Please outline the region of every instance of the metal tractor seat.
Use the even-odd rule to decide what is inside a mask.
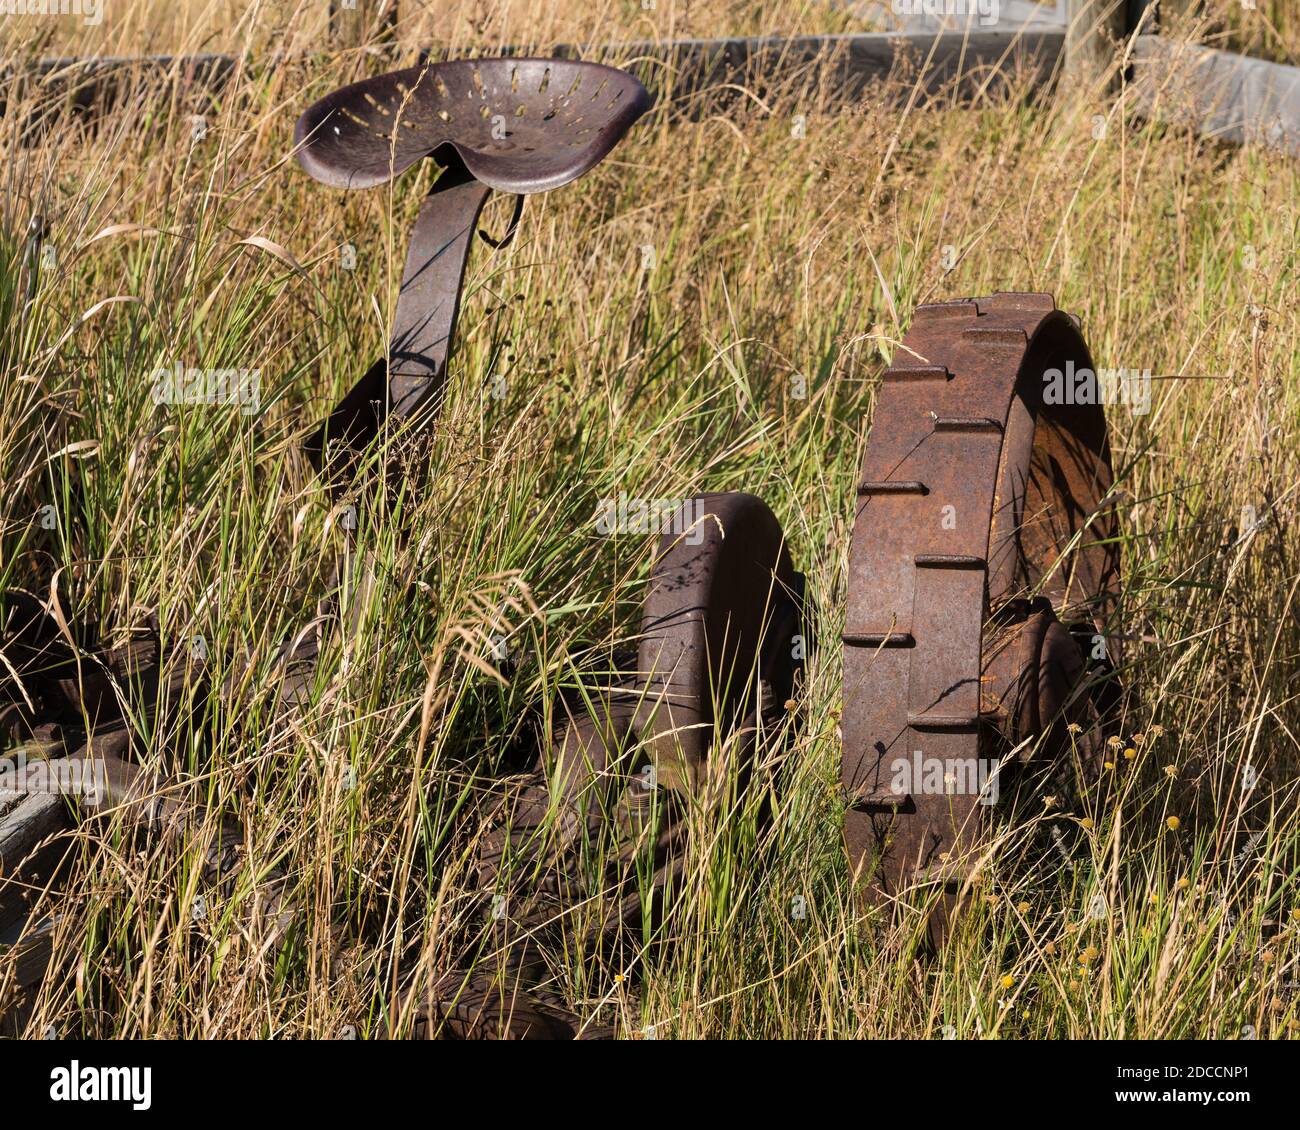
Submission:
[[[387,357],[379,359],[307,442],[308,451],[317,469],[350,467],[392,416],[392,423],[405,422],[427,406],[436,407],[444,381],[468,256],[480,212],[493,189],[517,195],[515,215],[500,247],[514,235],[525,195],[554,189],[575,180],[601,161],[652,103],[647,91],[632,75],[608,66],[556,59],[504,58],[424,64],[351,84],[314,103],[299,119],[295,133],[299,160],[308,173],[329,186],[350,189],[371,187],[389,182],[428,156],[444,169],[424,201],[411,235]]]

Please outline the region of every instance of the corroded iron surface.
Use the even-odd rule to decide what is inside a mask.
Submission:
[[[1092,368],[1076,324],[1047,295],[1011,293],[918,308],[902,347],[885,373],[857,491],[844,645],[843,781],[848,803],[845,837],[851,865],[869,903],[897,906],[901,897],[943,891],[929,925],[933,940],[942,938],[947,917],[980,867],[981,829],[1008,750],[1045,756],[1065,721],[1078,724],[1090,749],[1097,741],[1094,709],[1082,684],[1085,661],[1069,630],[1088,636],[1107,632],[1121,577],[1114,518],[1108,503],[1113,476],[1104,417],[1100,406],[1044,404],[1043,375],[1052,368]]]

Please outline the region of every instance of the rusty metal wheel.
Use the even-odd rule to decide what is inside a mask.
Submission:
[[[1097,702],[1085,678],[1086,657],[1075,637],[1108,633],[1120,582],[1119,550],[1111,502],[1112,469],[1104,415],[1098,404],[1046,404],[1043,377],[1053,369],[1093,367],[1076,321],[1058,310],[1049,295],[1010,293],[921,307],[881,386],[857,491],[844,644],[843,780],[846,792],[845,840],[851,867],[869,905],[899,905],[901,895],[943,892],[927,925],[932,942],[941,941],[962,893],[979,870],[986,817],[1012,764],[1049,761],[1072,750],[1088,761],[1101,744]]]
[[[797,632],[803,580],[794,570],[779,522],[761,499],[745,492],[728,492],[689,499],[673,520],[675,533],[664,534],[657,557],[644,610],[638,664],[645,691],[637,722],[644,738],[652,744],[658,772],[667,786],[689,790],[696,788],[716,733],[732,727],[763,695],[786,702],[796,667],[792,638]]]
[[[711,754],[725,742],[739,760],[734,771],[743,779],[757,739],[780,720],[797,677],[803,579],[793,568],[780,524],[762,500],[740,492],[693,497],[673,515],[657,550],[643,613],[636,671],[596,696],[587,710],[570,710],[551,749],[520,785],[502,798],[495,829],[479,845],[479,883],[492,906],[495,972],[443,977],[418,1003],[417,1034],[488,1038],[547,1038],[602,1035],[559,1006],[546,956],[579,943],[588,952],[613,946],[640,926],[648,903],[658,912],[680,882],[687,844],[684,808],[688,794],[702,785]],[[596,847],[612,837],[612,850]],[[603,860],[593,873],[592,854]]]

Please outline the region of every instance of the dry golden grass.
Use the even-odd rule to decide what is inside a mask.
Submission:
[[[150,92],[90,133],[64,128],[25,148],[4,121],[0,464],[5,483],[0,582],[46,591],[57,571],[72,607],[125,631],[155,612],[172,640],[203,636],[219,672],[253,666],[224,705],[207,712],[179,755],[160,740],[147,756],[189,795],[243,821],[257,866],[289,873],[302,909],[288,937],[251,913],[251,883],[195,912],[197,848],[132,841],[112,815],[86,825],[57,907],[64,972],[45,985],[28,1028],[111,1036],[331,1036],[350,1024],[366,1035],[392,1005],[394,969],[419,956],[433,969],[464,967],[476,928],[469,858],[491,781],[552,723],[558,690],[596,679],[602,646],[632,634],[650,546],[595,535],[595,501],[616,494],[677,498],[705,489],[751,489],[774,506],[808,579],[817,651],[799,701],[803,726],[764,750],[749,797],[732,813],[696,812],[688,881],[655,945],[603,958],[561,954],[580,1013],[665,1037],[898,1036],[1151,1037],[1286,1035],[1296,1028],[1300,937],[1296,814],[1300,436],[1299,170],[1279,153],[1221,148],[1131,117],[1126,102],[1086,91],[1040,105],[1018,91],[947,110],[876,98],[833,112],[794,87],[678,121],[656,109],[591,176],[528,205],[520,238],[504,253],[476,252],[431,472],[402,515],[419,536],[404,545],[390,513],[361,499],[356,545],[383,565],[357,631],[326,656],[312,703],[287,725],[269,727],[271,649],[312,614],[323,566],[346,538],[296,443],[382,349],[406,232],[430,169],[386,190],[340,195],[309,180],[290,155],[293,118],[313,99],[377,61],[312,55],[246,71],[210,106],[174,105]],[[1127,575],[1128,758],[1073,810],[1047,809],[1004,829],[974,912],[938,961],[913,960],[910,927],[856,921],[839,842],[839,650],[852,489],[879,377],[917,303],[1001,289],[1046,290],[1081,319],[1099,364],[1198,378],[1159,380],[1148,416],[1111,411]],[[218,6],[151,39],[150,4],[139,3],[107,42],[108,51],[312,44],[318,6],[223,21]],[[551,24],[518,17],[525,4],[461,5],[437,17],[455,45],[641,34],[631,5],[557,5]],[[149,372],[174,362],[261,370],[262,412],[154,408]],[[15,291],[28,218],[46,216],[57,255],[25,317]],[[769,31],[757,5],[693,5],[660,32]],[[518,645],[519,667],[507,681],[485,675],[490,634],[506,628]],[[1053,825],[1081,838],[1070,867],[1051,849]],[[780,30],[829,25],[813,5]],[[202,110],[211,131],[193,144],[189,114]],[[43,531],[33,515],[52,502],[60,525]],[[339,268],[342,242],[357,246],[357,270]],[[508,378],[504,400],[484,394],[497,373]],[[789,396],[791,375],[808,377],[807,399]],[[13,960],[0,954],[0,1008]],[[765,826],[756,796],[776,798]]]

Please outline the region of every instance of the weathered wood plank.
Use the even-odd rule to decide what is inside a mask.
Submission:
[[[1057,24],[1032,22],[1021,28],[947,32],[939,35],[927,30],[851,35],[558,46],[554,54],[622,63],[633,67],[656,93],[678,98],[712,88],[741,85],[760,92],[798,76],[814,94],[831,102],[855,102],[872,83],[907,73],[906,60],[916,67],[911,76],[932,92],[947,85],[958,95],[980,89],[994,67],[1020,68],[1042,84],[1051,81],[1065,49],[1066,30]],[[1144,34],[1135,41],[1132,57],[1137,111],[1192,126],[1206,135],[1228,141],[1274,143],[1295,153],[1300,126],[1298,69]],[[171,76],[179,85],[218,92],[242,61],[229,55],[132,59],[56,60],[6,67],[4,78],[11,81],[18,70],[30,81],[39,81],[53,103],[63,94],[81,106],[103,105],[145,76]],[[524,52],[507,47],[502,54]]]
[[[67,804],[64,798],[56,793],[41,793],[19,794],[0,790],[0,882],[9,875],[32,854],[43,839],[68,825]]]
[[[53,873],[63,853],[63,846],[57,843],[40,846],[47,838],[70,826],[71,821],[66,797],[50,793],[17,793],[0,789],[0,931],[23,917],[30,902],[32,884],[45,882]]]
[[[588,45],[561,44],[552,49],[556,56],[616,62],[633,67],[653,91],[680,96],[733,84],[770,88],[795,77],[817,85],[828,98],[854,101],[869,84],[899,73],[907,59],[913,62],[916,78],[931,91],[957,80],[958,92],[980,90],[996,67],[1025,71],[1046,82],[1060,56],[1064,33],[1060,27],[1034,24],[1027,27],[965,30],[937,35],[930,31],[852,35],[688,40]],[[20,76],[26,82],[39,84],[42,98],[54,104],[69,99],[81,109],[110,104],[146,79],[169,78],[180,87],[218,92],[242,62],[252,66],[255,60],[223,55],[48,60],[33,64],[12,63],[0,71],[0,82],[7,84]],[[501,55],[533,53],[539,49],[504,47]]]
[[[0,931],[0,947],[16,949],[15,980],[21,989],[37,984],[45,975],[52,957],[52,935],[59,919],[47,915],[38,921],[27,916]]]
[[[29,1022],[35,1001],[35,991],[49,973],[56,960],[52,935],[59,919],[47,915],[39,920],[27,915],[21,915],[11,925],[0,929],[0,951],[7,960],[7,991],[0,999],[0,1037],[12,1039],[21,1035]],[[63,961],[70,960],[70,955],[64,953]]]
[[[761,90],[776,87],[796,77],[810,86],[810,92],[838,102],[854,102],[871,84],[904,74],[931,92],[951,84],[955,94],[968,94],[984,88],[996,68],[1025,72],[1043,83],[1051,76],[1063,49],[1064,30],[1038,24],[1024,29],[947,32],[937,35],[928,31],[722,40],[681,40],[665,43],[634,43],[599,46],[559,45],[556,55],[620,63],[635,70],[653,92],[679,97],[737,84]]]
[[[1118,61],[1117,50],[1124,40],[1126,20],[1126,0],[1066,0],[1067,29],[1065,51],[1065,73],[1067,81],[1081,84],[1095,81]]]
[[[1207,138],[1236,143],[1253,143],[1274,146],[1300,156],[1300,69],[1153,35],[1138,36],[1133,52],[1134,106],[1142,116],[1192,128]]]
[[[66,112],[87,116],[126,101],[135,89],[156,89],[161,81],[167,80],[167,91],[193,92],[216,97],[234,73],[240,59],[233,56],[211,54],[184,56],[107,57],[49,59],[26,63],[12,61],[0,66],[0,118],[6,114],[9,96],[25,92],[29,102],[39,103],[23,125],[26,131],[38,131],[43,122]]]

